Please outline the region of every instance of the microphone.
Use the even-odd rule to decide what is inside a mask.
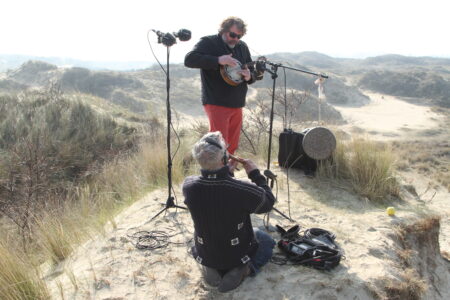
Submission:
[[[168,33],[164,33],[160,31],[152,29],[152,31],[156,33],[158,37],[158,43],[161,43],[168,47],[173,46],[176,42],[176,38],[179,38],[181,42],[182,41],[188,41],[191,37],[191,33],[189,30],[185,29],[181,29],[177,32],[172,33],[174,34]]]
[[[160,31],[152,29],[157,35],[158,37],[158,43],[161,43],[166,46],[169,47],[176,43],[176,39],[172,34],[168,33],[163,33]]]
[[[191,36],[191,31],[190,31],[186,29],[181,29],[177,32],[174,32],[173,34],[175,37],[180,39],[180,41],[186,41],[190,40]]]
[[[252,61],[248,63],[245,64],[249,66],[251,66],[250,65],[255,67],[256,71],[256,80],[262,80],[263,78],[264,71],[266,71],[267,70],[266,65],[265,66],[267,60],[266,59],[264,56],[259,56],[256,61]]]

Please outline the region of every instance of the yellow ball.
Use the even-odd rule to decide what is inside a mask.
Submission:
[[[389,207],[386,209],[386,213],[390,216],[394,216],[395,214],[395,208],[393,207]]]

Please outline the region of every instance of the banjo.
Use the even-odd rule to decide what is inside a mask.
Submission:
[[[254,61],[243,64],[239,61],[233,58],[233,59],[236,63],[237,64],[233,67],[228,65],[221,65],[220,68],[220,73],[225,82],[229,84],[229,85],[236,86],[243,82],[244,80],[243,76],[242,75],[237,72],[239,72],[247,67],[256,63],[258,63],[258,61],[265,61],[265,57],[260,57],[257,62]]]
[[[229,85],[236,86],[243,82],[244,80],[242,75],[237,72],[239,72],[251,63],[249,63],[244,65],[239,61],[237,59],[233,59],[236,64],[234,67],[233,67],[229,65],[221,65],[220,68],[220,73],[225,82],[229,84]]]

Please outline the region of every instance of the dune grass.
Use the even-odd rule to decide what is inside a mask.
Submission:
[[[70,197],[76,201],[67,201],[63,209],[57,209],[52,213],[48,213],[38,221],[39,243],[49,259],[56,263],[66,258],[71,252],[73,247],[84,240],[94,232],[101,232],[108,221],[114,227],[114,217],[119,211],[128,206],[151,190],[167,184],[167,153],[163,142],[152,142],[141,145],[138,151],[132,155],[107,163],[99,174],[88,184],[77,188]],[[172,180],[176,183],[181,181],[185,176],[181,158],[176,157],[173,162]]]
[[[44,281],[40,278],[38,268],[30,264],[29,261],[23,253],[11,250],[1,239],[0,244],[0,299],[7,300],[45,300],[50,298]]]
[[[45,284],[38,278],[37,268],[31,267],[46,261],[56,264],[68,257],[77,246],[90,237],[97,234],[101,234],[108,222],[115,227],[114,217],[121,210],[151,190],[167,184],[167,153],[164,142],[158,140],[142,144],[136,152],[122,157],[105,164],[100,172],[87,183],[71,190],[60,203],[64,203],[62,207],[49,207],[46,212],[36,217],[33,240],[29,245],[31,251],[30,255],[19,255],[21,247],[20,243],[1,244],[0,255],[1,259],[0,272],[1,299],[48,299]],[[183,153],[188,150],[182,148],[173,161],[172,179],[174,183],[180,182],[185,176],[186,169],[183,163]],[[0,232],[0,240],[7,240],[6,234]]]
[[[319,164],[318,174],[319,178],[331,179],[351,187],[351,189],[362,197],[366,197],[370,200],[376,202],[385,202],[389,196],[399,197],[399,184],[394,174],[393,169],[395,158],[387,145],[360,138],[347,141],[338,140],[337,146],[332,158]]]
[[[38,245],[44,259],[50,260],[54,265],[68,257],[73,250],[76,244],[78,244],[82,239],[83,228],[80,228],[79,223],[74,219],[64,215],[57,216],[56,213],[48,213],[41,219],[36,221],[36,237],[35,241]]]
[[[161,125],[157,119],[144,118],[128,123],[129,119],[119,124],[115,120],[89,104],[90,97],[79,95],[73,97],[52,90],[47,92],[24,93],[17,96],[0,96],[0,188],[0,206],[2,217],[0,227],[0,241],[8,241],[1,244],[0,254],[2,266],[0,270],[1,299],[48,299],[44,284],[39,278],[36,266],[52,267],[64,260],[82,243],[93,236],[104,233],[106,223],[115,226],[114,217],[124,208],[151,190],[167,184],[167,149]],[[177,150],[178,142],[173,140],[172,156],[178,153],[172,160],[172,180],[175,185],[184,178],[189,167],[184,160],[187,150],[183,145]]]

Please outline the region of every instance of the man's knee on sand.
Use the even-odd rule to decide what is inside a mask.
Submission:
[[[230,270],[217,270],[207,267],[202,266],[203,276],[207,284],[218,288],[219,292],[228,292],[238,287],[244,280],[248,276],[254,277],[260,272],[262,267],[269,262],[272,256],[274,246],[276,244],[273,238],[267,233],[257,228],[254,228],[255,237],[258,242],[258,249],[251,261],[245,264]]]
[[[248,276],[252,273],[251,268],[249,263],[247,263],[231,269],[226,271],[222,270],[218,270],[211,268],[203,266],[202,267],[203,278],[208,285],[215,287],[217,287],[218,291],[223,293],[228,292],[237,288],[244,280]]]
[[[270,260],[272,256],[274,247],[276,243],[274,239],[270,235],[264,231],[258,228],[254,228],[255,237],[258,243],[258,249],[255,255],[251,260],[251,264],[252,270],[255,276],[260,270],[260,268],[267,264]]]

